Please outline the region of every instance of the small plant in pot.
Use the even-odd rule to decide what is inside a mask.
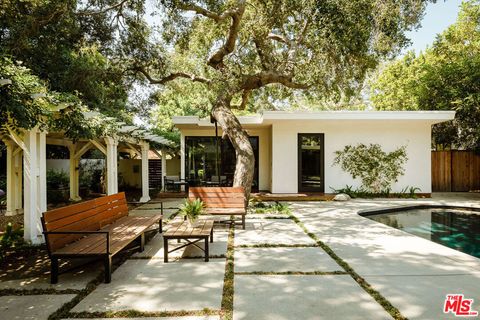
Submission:
[[[183,205],[180,208],[179,212],[180,216],[182,216],[188,221],[190,225],[194,225],[196,221],[201,214],[205,213],[205,205],[199,198],[192,200],[191,199],[187,199]]]

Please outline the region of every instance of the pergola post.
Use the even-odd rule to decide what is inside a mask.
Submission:
[[[149,147],[149,143],[145,141],[141,143],[141,156],[142,172],[141,176],[142,180],[142,197],[140,198],[140,202],[147,202],[150,200],[149,191],[149,168],[148,163]]]
[[[46,153],[46,134],[35,128],[25,133],[24,142],[25,147],[24,154],[24,181],[25,185],[24,200],[24,239],[35,244],[43,242],[42,233],[42,229],[40,221],[41,213],[46,210],[47,206],[46,201],[46,161],[45,157]]]
[[[6,200],[6,216],[12,216],[17,214],[15,206],[16,206],[15,192],[16,188],[15,183],[17,182],[15,168],[14,149],[16,145],[13,141],[5,139],[4,142],[6,146],[7,154],[7,167]]]
[[[161,151],[161,178],[162,190],[165,190],[165,177],[167,174],[166,154],[166,150],[162,148]]]
[[[79,195],[79,164],[80,160],[76,154],[77,144],[73,143],[68,147],[69,151],[69,186],[70,200],[77,201],[81,200],[81,197]]]
[[[14,196],[14,203],[13,203],[16,214],[23,208],[23,178],[22,180],[23,172],[22,162],[23,158],[23,151],[21,147],[17,146],[17,147],[14,151],[13,157],[14,175],[13,180],[14,178],[14,190],[13,188]]]
[[[107,195],[110,195],[118,193],[118,177],[117,156],[117,152],[118,140],[114,138],[110,137],[106,137],[105,140],[107,146],[106,151],[107,175]]]

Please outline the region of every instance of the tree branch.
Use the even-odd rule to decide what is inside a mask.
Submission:
[[[76,14],[81,15],[98,15],[103,14],[107,12],[118,8],[122,9],[125,3],[126,3],[130,0],[123,0],[118,3],[111,6],[103,9],[99,11],[81,11]]]
[[[242,101],[240,105],[233,105],[230,107],[240,110],[244,110],[246,106],[247,105],[251,94],[251,90],[244,90],[242,94]]]
[[[162,84],[162,85],[166,83],[174,80],[178,78],[183,78],[188,79],[194,82],[199,82],[208,84],[212,81],[211,80],[206,78],[194,75],[189,74],[184,72],[180,72],[172,73],[169,75],[160,79],[156,79],[151,76],[144,68],[139,67],[132,69],[135,71],[139,72],[144,75],[147,80],[152,84]]]
[[[270,71],[272,70],[262,72],[246,77],[244,81],[240,85],[240,90],[252,90],[260,88],[269,84],[277,83],[293,89],[309,89],[310,85],[298,83],[292,81],[293,76],[280,73],[276,71]]]
[[[230,14],[232,21],[227,38],[225,44],[221,47],[210,57],[207,64],[216,69],[221,69],[224,65],[223,60],[225,56],[233,52],[235,48],[235,44],[240,28],[240,22],[242,18],[243,14],[245,10],[245,0],[239,0],[238,5],[236,9],[230,12]]]

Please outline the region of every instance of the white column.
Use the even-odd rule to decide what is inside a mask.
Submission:
[[[23,151],[20,147],[16,147],[14,154],[14,170],[15,174],[14,179],[15,180],[14,187],[14,207],[17,213],[23,209],[23,181],[22,177],[23,173],[22,161],[23,155]]]
[[[141,145],[141,152],[142,172],[142,176],[141,174],[142,182],[142,196],[140,200],[140,202],[147,202],[150,200],[149,191],[149,170],[148,161],[149,147],[149,143],[147,142],[142,142]]]
[[[15,147],[15,143],[9,140],[5,140],[4,142],[6,146],[7,152],[7,171],[6,196],[6,211],[5,216],[12,216],[17,214],[15,206],[16,205],[15,200],[15,192],[16,188],[15,183],[17,179],[16,178],[15,174],[14,157],[13,152]]]
[[[69,186],[70,200],[77,201],[81,200],[81,197],[79,195],[79,159],[76,155],[77,143],[72,143],[74,144],[69,145]]]
[[[165,149],[162,149],[161,152],[161,173],[162,181],[161,179],[162,186],[162,190],[166,191],[165,190],[165,177],[167,174],[166,153],[167,154]]]
[[[42,242],[41,232],[39,232],[40,216],[41,215],[40,210],[38,189],[39,189],[39,150],[37,135],[37,129],[35,128],[25,133],[24,143],[25,143],[26,150],[24,150],[24,182],[25,186],[24,191],[24,236],[25,240],[35,244]]]
[[[117,156],[117,152],[118,140],[108,136],[105,140],[107,147],[106,153],[107,173],[107,194],[110,195],[118,193],[118,177]]]
[[[182,132],[181,137],[181,144],[180,148],[181,162],[181,178],[184,179],[185,179],[185,142],[185,138]]]
[[[46,132],[38,132],[37,136],[38,150],[38,183],[37,188],[39,196],[39,214],[40,212],[39,219],[40,219],[42,213],[47,211],[47,194],[46,163]],[[40,232],[42,232],[41,223],[37,224],[40,228]]]

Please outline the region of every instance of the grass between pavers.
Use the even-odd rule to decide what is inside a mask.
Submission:
[[[149,312],[143,312],[135,310],[128,310],[113,312],[89,312],[69,313],[69,318],[82,318],[86,319],[95,318],[132,318],[155,317],[171,317],[194,316],[206,316],[219,315],[221,310],[214,310],[206,308],[205,309],[196,311],[189,311],[185,310],[175,311]]]
[[[60,289],[62,290],[52,288],[44,289],[37,288],[33,289],[14,289],[8,288],[10,289],[1,289],[0,292],[0,296],[16,296],[39,295],[53,295],[74,294],[78,294],[82,291],[78,289]]]
[[[239,245],[234,246],[237,248],[302,248],[317,247],[321,247],[317,244],[277,244],[265,243],[262,243],[258,244],[254,244],[248,245],[250,244]]]
[[[255,271],[251,272],[236,272],[233,274],[238,275],[344,275],[348,274],[347,272],[343,271],[313,271],[309,272],[295,271],[286,271],[282,272],[270,271],[264,272],[266,271]]]
[[[290,214],[291,219],[311,238],[333,259],[344,269],[346,273],[350,275],[359,285],[396,320],[409,320],[404,316],[403,316],[399,310],[376,290],[363,278],[357,273],[354,270],[351,266],[337,255],[328,245],[323,242],[314,234],[307,229],[301,220],[297,218],[294,214]]]
[[[234,288],[234,246],[235,226],[234,222],[230,224],[228,239],[227,243],[226,262],[225,269],[224,282],[221,305],[221,309],[220,316],[221,320],[233,320],[233,310]]]

